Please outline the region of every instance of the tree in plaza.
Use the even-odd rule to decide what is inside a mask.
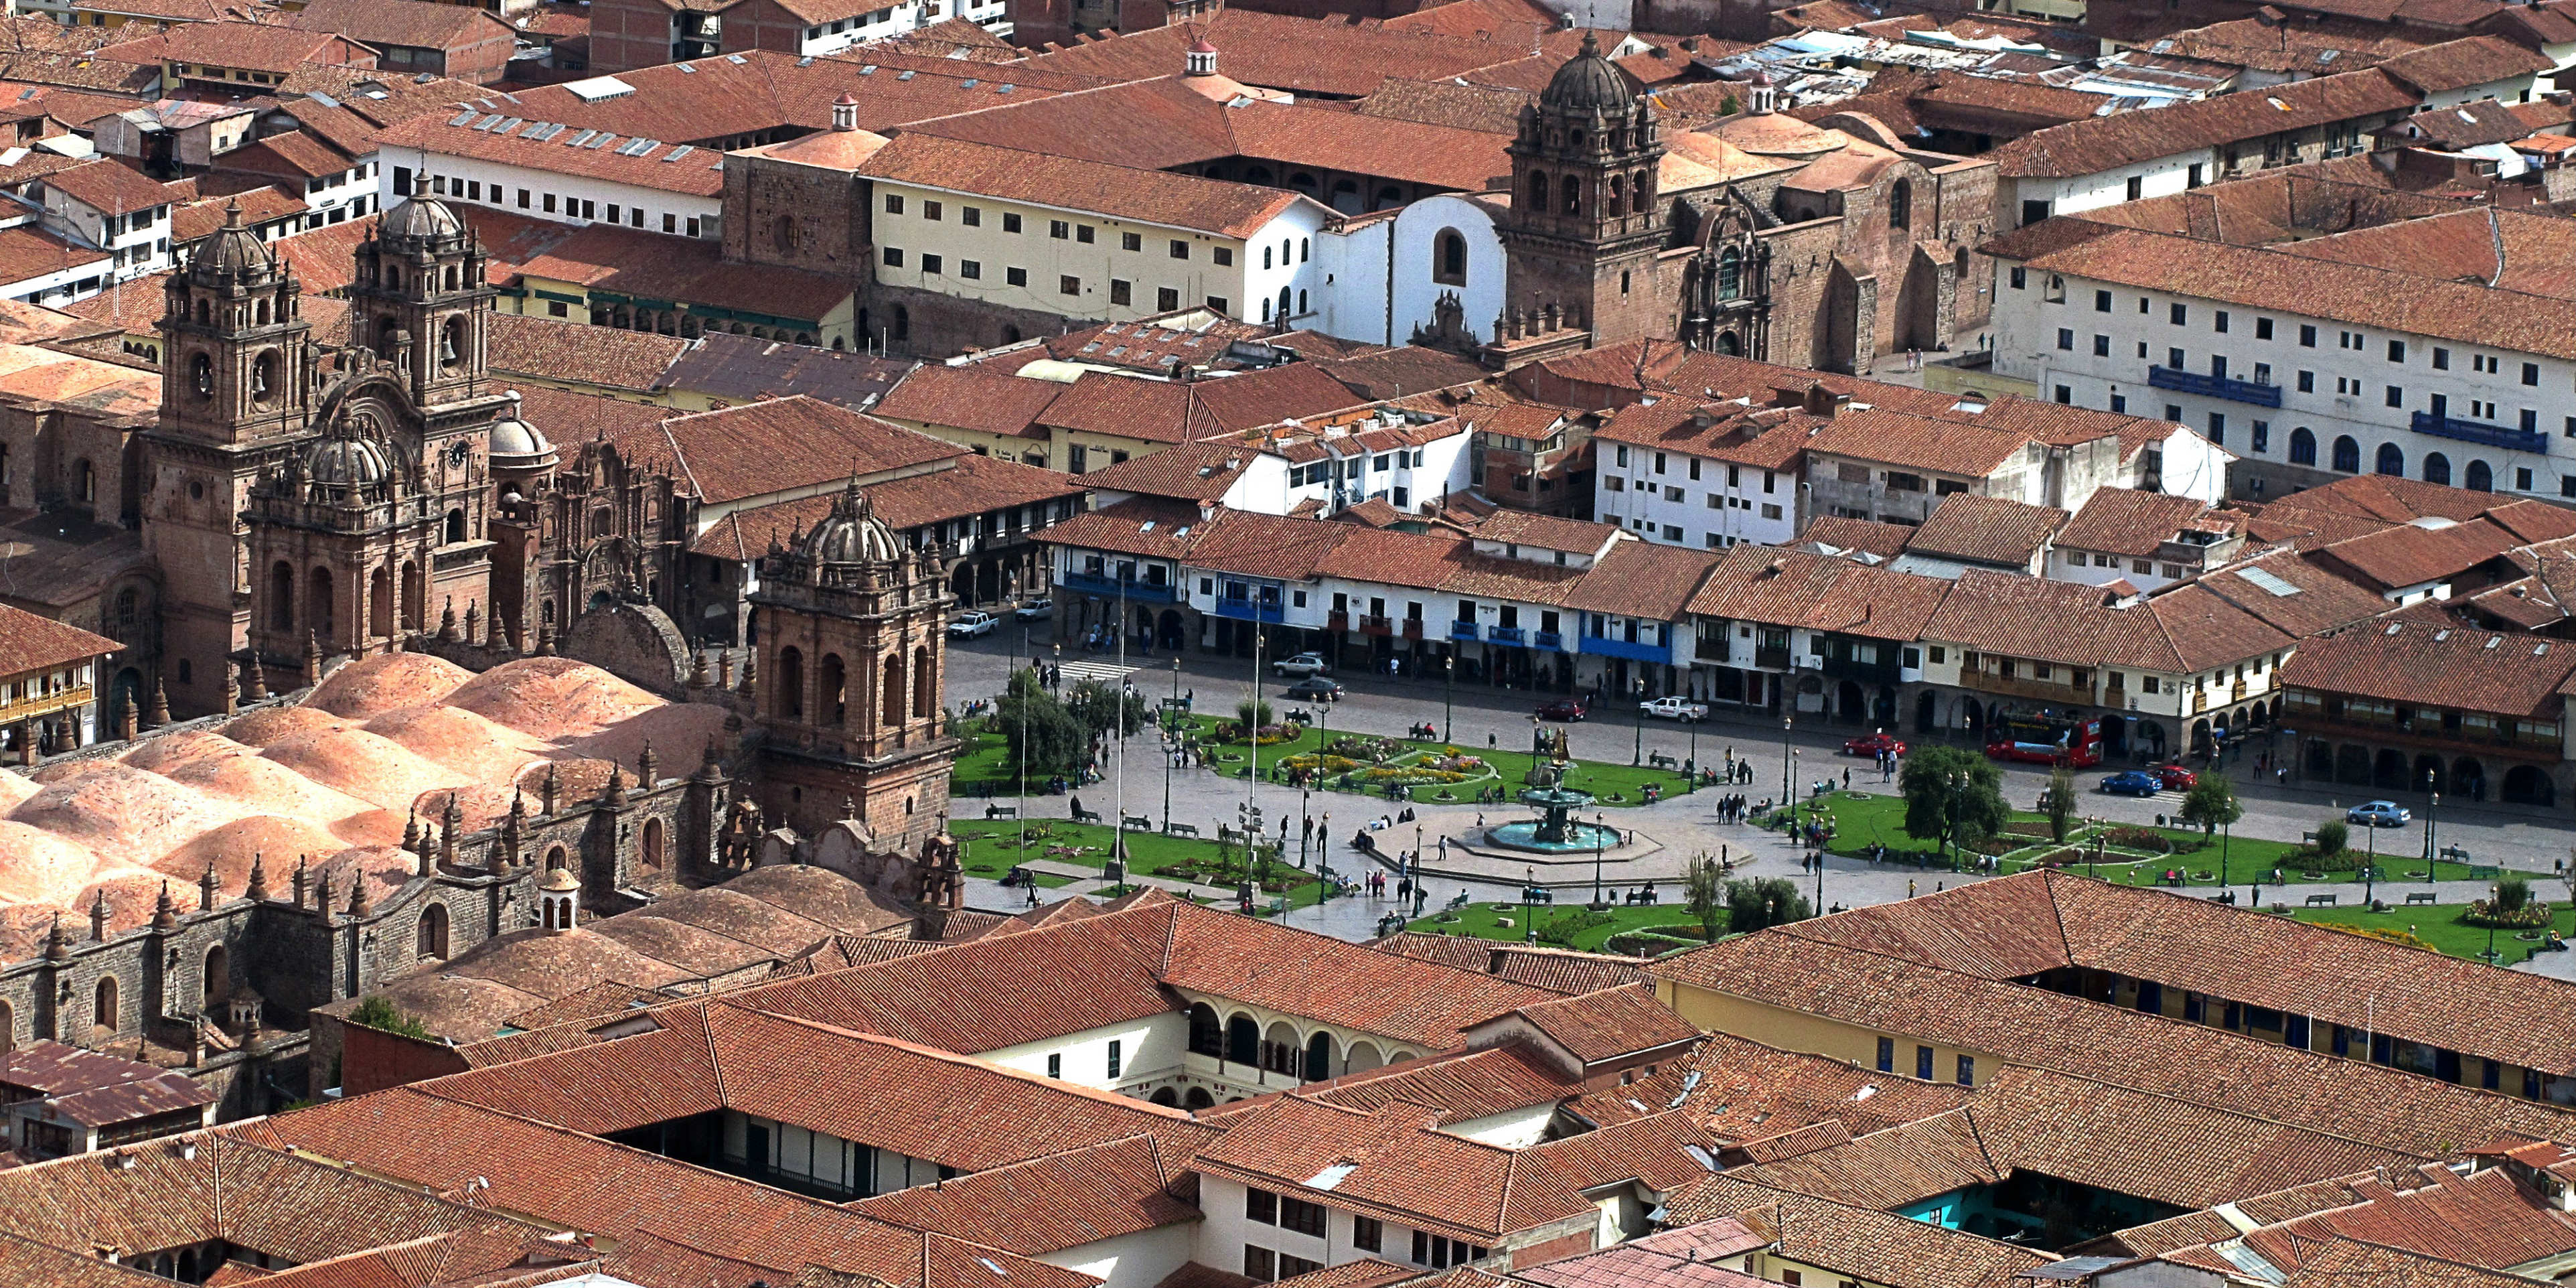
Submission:
[[[2069,767],[2061,765],[2055,768],[2039,799],[2039,810],[2047,817],[2053,841],[2060,845],[2067,843],[2079,810],[2077,787]]]
[[[1714,942],[1720,926],[1727,924],[1729,897],[1721,867],[1713,857],[1701,852],[1688,863],[1684,889],[1685,905],[1702,928],[1705,941]]]
[[[1124,733],[1132,735],[1142,728],[1146,719],[1147,705],[1142,695],[1126,691],[1122,684],[1088,679],[1075,685],[1066,697],[1064,705],[1071,716],[1082,728],[1087,739]]]
[[[2339,819],[2331,819],[2321,823],[2314,831],[2314,846],[2319,855],[2330,856],[2340,854],[2348,843],[2348,828],[2346,823]]]
[[[1017,773],[1024,767],[1032,776],[1071,775],[1078,769],[1089,738],[1087,730],[1054,695],[1038,683],[1034,669],[1024,669],[1013,672],[1006,694],[997,703],[994,722],[1006,740],[1010,772]]]
[[[1796,884],[1783,876],[1733,881],[1725,884],[1728,926],[1733,931],[1748,932],[1807,919],[1813,915],[1811,906]]]
[[[2186,823],[2203,827],[2205,836],[2242,818],[2243,808],[2233,792],[2232,785],[2223,775],[2215,772],[2205,772],[2199,776],[2195,786],[2188,790],[2177,816]]]
[[[2002,795],[2000,771],[1983,756],[1955,748],[1930,747],[1917,749],[1905,762],[1899,777],[1899,790],[1905,802],[1904,829],[1916,838],[1966,845],[2001,831],[2010,814]]]

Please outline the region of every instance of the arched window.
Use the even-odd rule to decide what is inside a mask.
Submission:
[[[2348,435],[2337,437],[2333,445],[2331,469],[2347,473],[2358,473],[2360,469],[2360,449],[2356,440]]]
[[[1533,212],[1544,213],[1549,207],[1549,189],[1548,178],[1544,172],[1531,172],[1528,183],[1528,201]]]
[[[1299,263],[1309,262],[1311,253],[1311,238],[1299,238]]]
[[[1214,1058],[1223,1058],[1223,1026],[1214,1008],[1206,1003],[1193,1003],[1188,1010],[1189,1029],[1187,1049],[1189,1053]]]
[[[1334,1076],[1332,1069],[1335,1042],[1329,1031],[1319,1030],[1310,1037],[1305,1054],[1302,1080],[1310,1082],[1327,1080]]]
[[[1721,332],[1717,339],[1716,352],[1728,356],[1741,356],[1743,351],[1742,343],[1736,333],[1731,331]]]
[[[467,540],[467,526],[465,510],[461,507],[449,509],[445,517],[444,537],[446,544],[459,544]]]
[[[139,621],[139,591],[131,586],[118,591],[114,599],[109,633],[118,639],[128,639]]]
[[[278,387],[278,358],[274,349],[261,352],[254,360],[251,371],[251,393],[253,398],[264,401],[273,398]]]
[[[204,956],[201,974],[201,995],[203,1008],[211,1010],[222,1005],[230,997],[229,956],[227,947],[219,943],[210,947]]]
[[[371,638],[384,638],[393,635],[395,606],[391,572],[383,566],[373,569],[369,579],[368,631]]]
[[[113,1030],[119,1026],[119,984],[112,975],[99,979],[94,991],[93,1006],[93,1022],[97,1027]]]
[[[1734,300],[1742,297],[1742,255],[1735,247],[1729,246],[1722,251],[1718,263],[1717,293],[1720,300]]]
[[[270,589],[269,621],[271,630],[283,632],[292,631],[294,623],[293,599],[294,585],[294,570],[289,562],[279,561],[273,565],[270,577]]]
[[[776,669],[778,691],[773,706],[775,713],[784,719],[802,719],[804,712],[804,690],[803,659],[801,651],[792,645],[780,649]]]
[[[1256,1067],[1259,1063],[1260,1031],[1258,1022],[1249,1014],[1236,1014],[1228,1020],[1226,1035],[1226,1060],[1233,1063]]]
[[[2375,472],[2381,475],[2396,477],[2404,477],[2404,452],[2396,443],[2383,443],[2376,452]]]
[[[316,566],[310,570],[307,580],[307,600],[305,616],[309,629],[326,644],[334,639],[336,624],[334,593],[334,583],[328,567]]]
[[[1297,314],[1302,315],[1308,312],[1308,293],[1307,289],[1299,288],[1296,293]]]
[[[395,355],[395,338],[400,329],[399,320],[390,315],[379,317],[376,330],[376,346],[380,355],[389,359]]]
[[[1285,323],[1290,314],[1292,294],[1291,288],[1283,286],[1280,291],[1277,302],[1277,310],[1280,322]]]
[[[1453,228],[1445,228],[1434,238],[1433,277],[1437,283],[1462,287],[1466,284],[1467,248],[1464,237]]]
[[[416,927],[416,960],[445,960],[449,955],[450,917],[442,903],[430,902],[424,909]]]
[[[195,302],[194,320],[201,325],[208,325],[211,321],[211,314],[209,302],[201,298]]]
[[[937,701],[930,651],[926,645],[919,645],[914,649],[912,684],[912,716],[917,719],[928,719],[932,714]]]
[[[883,659],[881,669],[880,705],[882,723],[889,726],[898,725],[904,720],[908,694],[905,682],[904,661],[900,654],[890,654]]]
[[[425,583],[417,561],[406,560],[402,566],[400,592],[401,596],[400,619],[404,628],[416,630],[425,625]]]
[[[2434,452],[2427,455],[2423,464],[2423,477],[2425,482],[2443,485],[2451,484],[2452,476],[2450,464],[2442,453]]]
[[[818,708],[826,725],[838,727],[846,721],[846,680],[845,665],[838,653],[828,653],[822,658],[818,671]]]
[[[2307,427],[2298,427],[2292,432],[2289,442],[2289,459],[2292,464],[2310,466],[2316,465],[2316,437]]]
[[[780,253],[793,252],[797,244],[797,226],[793,216],[782,214],[776,219],[772,234],[775,247]]]
[[[2464,486],[2469,490],[2484,492],[2493,491],[2493,478],[2492,471],[2488,464],[2482,460],[2472,460],[2465,469]]]
[[[1909,229],[1911,225],[1911,185],[1909,181],[1900,180],[1891,188],[1889,200],[1889,225],[1896,229]]]
[[[1606,217],[1617,217],[1625,212],[1625,182],[1622,176],[1614,175],[1609,177],[1606,203],[1603,213]]]
[[[462,364],[468,356],[469,341],[466,320],[463,316],[451,316],[444,325],[441,345],[440,360],[443,365],[452,367]]]
[[[661,818],[655,817],[647,820],[642,833],[638,855],[640,863],[647,869],[660,870],[666,863],[666,830]]]
[[[1563,213],[1568,216],[1578,216],[1582,215],[1582,189],[1580,183],[1575,181],[1574,176],[1569,176],[1560,186],[1560,193],[1563,204]]]
[[[257,301],[255,310],[256,324],[263,327],[270,324],[270,304],[267,299],[263,298]]]

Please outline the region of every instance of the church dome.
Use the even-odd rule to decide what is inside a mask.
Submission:
[[[190,276],[198,280],[210,282],[262,276],[274,269],[275,261],[273,253],[254,231],[242,224],[239,203],[235,200],[227,205],[224,225],[197,243],[189,261]]]
[[[390,460],[379,445],[365,438],[337,435],[321,439],[308,448],[304,457],[305,471],[314,482],[331,486],[369,486],[385,483],[393,474]]]
[[[389,241],[438,241],[464,236],[465,229],[461,219],[444,203],[436,199],[414,195],[383,214],[378,233],[379,238]]]
[[[1625,112],[1634,105],[1635,92],[1623,72],[1600,52],[1596,37],[1587,30],[1578,55],[1557,69],[1540,98],[1542,107],[1575,111]]]
[[[549,440],[534,426],[520,417],[518,394],[514,390],[508,395],[512,407],[491,429],[488,444],[495,467],[508,468],[540,464],[553,456],[555,450]]]
[[[801,552],[816,563],[845,564],[887,562],[909,557],[901,537],[887,523],[873,515],[871,503],[854,478],[834,504],[831,514],[807,534]]]

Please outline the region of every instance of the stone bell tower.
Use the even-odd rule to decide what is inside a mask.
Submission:
[[[911,550],[872,509],[870,500],[854,479],[815,528],[774,549],[761,563],[760,588],[751,598],[759,643],[756,685],[763,768],[756,791],[765,815],[811,837],[844,817],[858,817],[878,848],[909,854],[941,830],[956,745],[941,715],[947,614],[952,602],[942,564],[932,553]]]
[[[1562,330],[1589,331],[1594,347],[1666,332],[1673,299],[1657,285],[1657,261],[1669,233],[1669,216],[1660,197],[1656,170],[1665,151],[1654,110],[1587,32],[1579,55],[1559,68],[1535,103],[1522,107],[1518,134],[1510,145],[1514,186],[1510,210],[1497,223],[1508,261],[1503,333],[1535,334]]]

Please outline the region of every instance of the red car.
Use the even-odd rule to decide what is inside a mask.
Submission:
[[[1587,716],[1587,708],[1578,698],[1564,698],[1537,706],[1535,714],[1539,719],[1567,722],[1580,722]]]
[[[1891,735],[1878,733],[1847,739],[1843,745],[1843,754],[1857,756],[1876,757],[1883,753],[1904,756],[1907,751],[1907,744]]]
[[[2155,776],[2166,790],[2187,791],[2197,785],[2197,778],[2194,772],[2177,763],[2151,767],[2147,772]]]

